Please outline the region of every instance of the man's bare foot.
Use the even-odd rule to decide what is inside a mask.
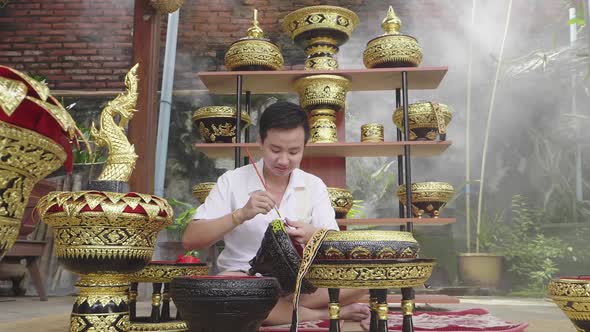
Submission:
[[[341,307],[340,312],[340,318],[343,320],[361,321],[369,317],[370,317],[370,310],[367,304],[354,303],[352,304]]]

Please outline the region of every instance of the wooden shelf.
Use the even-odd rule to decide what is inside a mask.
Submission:
[[[447,72],[448,67],[412,67],[406,68],[359,69],[310,71],[306,70],[259,71],[201,72],[197,74],[211,94],[236,94],[236,77],[241,74],[243,91],[260,94],[268,93],[268,94],[296,92],[293,86],[295,80],[305,76],[321,74],[331,74],[345,76],[351,80],[351,91],[366,91],[393,90],[401,88],[401,72],[408,71],[408,89],[436,89]]]
[[[338,224],[341,226],[387,226],[404,225],[410,220],[414,222],[414,227],[419,226],[437,226],[450,224],[456,222],[456,218],[420,218],[422,219],[414,218],[410,219],[406,218],[375,218],[373,219],[337,219]]]
[[[389,157],[402,155],[405,145],[411,146],[411,155],[420,157],[439,155],[451,145],[452,141],[446,141],[433,141],[387,142],[371,143],[349,142],[327,143],[310,143],[305,147],[304,157]],[[193,146],[205,154],[210,158],[234,158],[234,148],[239,147],[242,149],[242,155],[246,156],[245,148],[247,147],[255,158],[261,157],[261,152],[258,143],[197,143]]]

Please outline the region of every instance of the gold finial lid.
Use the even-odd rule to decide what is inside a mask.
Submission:
[[[260,28],[259,23],[257,19],[257,9],[254,9],[254,15],[252,23],[252,27],[247,30],[247,38],[255,38],[260,39],[264,38],[264,33],[262,29]]]
[[[384,30],[385,34],[398,34],[400,33],[401,21],[395,13],[393,7],[389,6],[388,12],[381,25]]]

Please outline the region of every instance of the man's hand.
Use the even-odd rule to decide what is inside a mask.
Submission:
[[[250,197],[247,203],[238,211],[237,216],[241,221],[249,220],[253,218],[259,214],[266,214],[270,211],[275,207],[275,203],[273,199],[271,194],[265,191],[255,191]]]
[[[310,224],[305,222],[299,221],[291,221],[287,219],[287,225],[292,228],[286,227],[286,231],[289,236],[297,242],[306,245],[309,240],[317,230],[317,228]]]

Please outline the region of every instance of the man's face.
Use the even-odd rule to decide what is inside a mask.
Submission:
[[[289,176],[294,169],[299,167],[303,154],[305,139],[305,135],[303,127],[299,127],[291,129],[271,129],[267,131],[267,135],[262,145],[263,157],[265,166],[265,170],[276,176]]]

